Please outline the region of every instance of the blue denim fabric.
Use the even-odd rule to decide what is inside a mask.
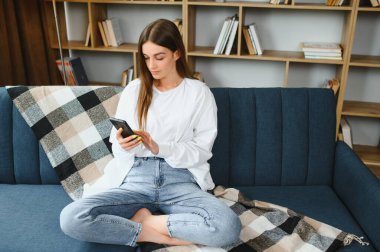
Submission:
[[[172,168],[163,159],[154,157],[146,157],[144,158],[136,158],[133,166],[121,186],[99,194],[73,202],[64,208],[61,213],[61,229],[68,235],[77,239],[93,242],[134,246],[142,227],[141,224],[129,220],[137,210],[145,207],[152,212],[159,212],[169,215],[167,225],[169,236],[179,239],[189,241],[196,244],[201,244],[216,247],[220,247],[230,245],[238,239],[240,233],[241,225],[239,218],[228,206],[210,194],[201,190],[188,169]]]

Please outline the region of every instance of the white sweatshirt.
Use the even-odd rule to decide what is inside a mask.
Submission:
[[[204,190],[210,190],[215,186],[210,174],[208,161],[212,156],[211,150],[217,134],[217,109],[213,95],[208,87],[203,83],[197,80],[185,78],[176,88],[162,92],[153,86],[153,98],[148,113],[146,130],[159,146],[159,153],[155,156],[163,158],[172,168],[188,168],[193,175],[200,187]],[[154,155],[141,144],[137,147],[129,151],[122,149],[116,139],[116,130],[113,126],[110,135],[114,157],[107,165],[104,171],[104,175],[92,185],[85,184],[83,196],[87,196],[120,186],[133,165],[135,156],[140,157],[149,157]],[[137,79],[127,85],[121,95],[115,117],[126,121],[134,129],[138,129],[137,108],[137,102],[141,80]]]

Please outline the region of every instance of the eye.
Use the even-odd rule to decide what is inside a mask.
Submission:
[[[156,58],[156,60],[160,61],[164,59],[164,57],[160,57]]]

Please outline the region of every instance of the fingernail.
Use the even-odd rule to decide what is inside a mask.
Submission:
[[[137,138],[138,136],[137,135],[133,135],[133,138]]]
[[[141,139],[140,135],[137,139],[140,141]]]

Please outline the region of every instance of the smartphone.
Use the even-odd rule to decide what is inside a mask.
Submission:
[[[124,138],[128,137],[129,136],[134,135],[134,133],[130,126],[129,126],[125,120],[120,119],[112,117],[110,117],[110,120],[114,127],[115,127],[118,131],[121,127],[123,130],[121,134],[123,137]]]

